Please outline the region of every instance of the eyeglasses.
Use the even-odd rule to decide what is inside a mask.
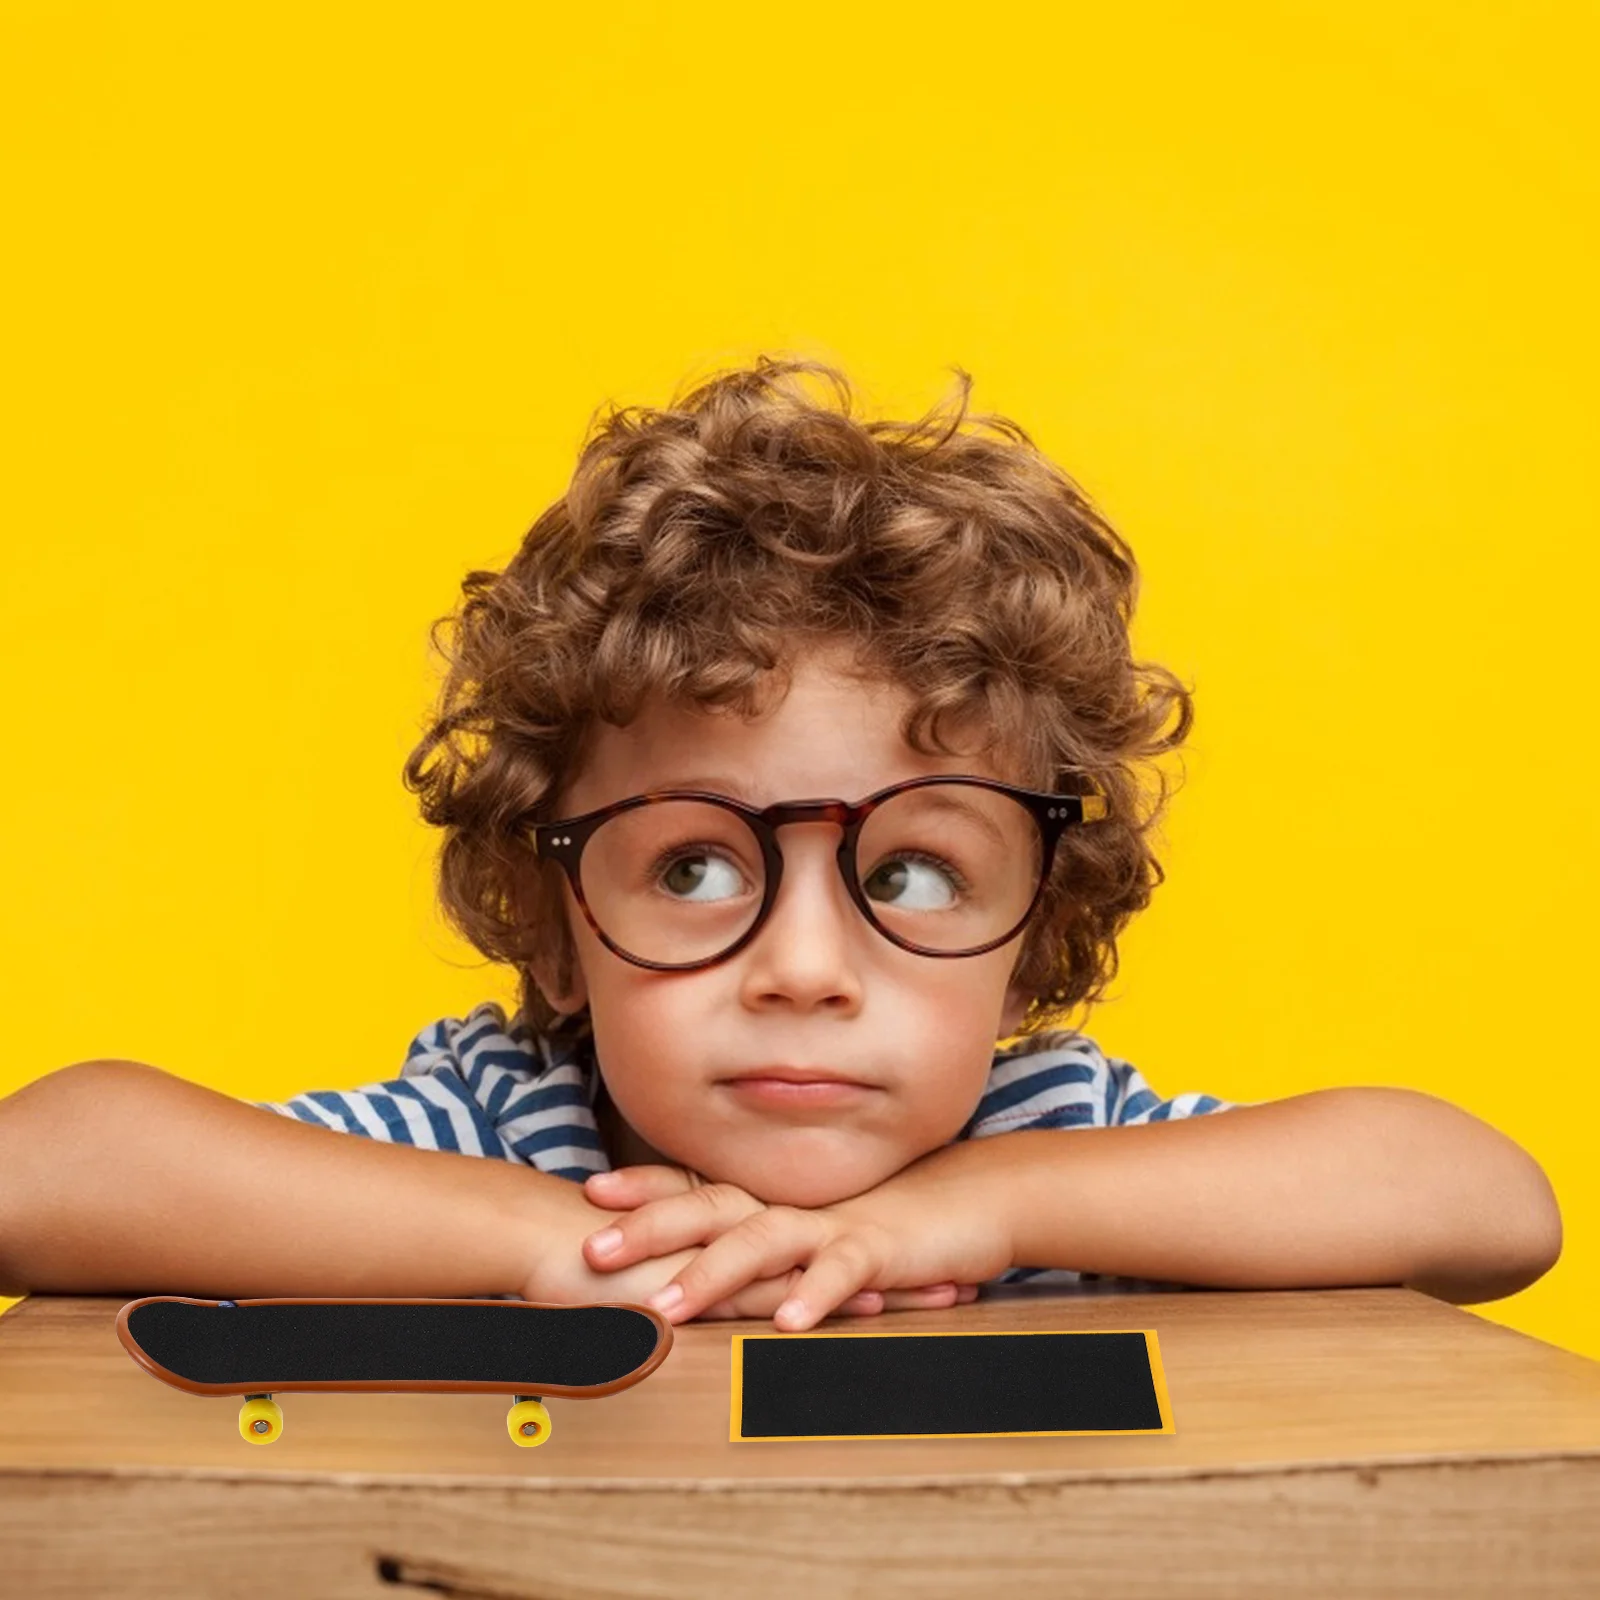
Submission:
[[[526,827],[538,860],[559,863],[591,928],[610,951],[637,966],[662,971],[693,971],[728,959],[756,937],[777,898],[784,864],[776,829],[793,823],[830,822],[844,830],[835,858],[851,899],[872,928],[901,949],[937,958],[973,957],[1006,943],[1023,928],[1040,900],[1064,828],[1106,817],[1106,798],[1038,792],[979,777],[934,775],[892,785],[854,804],[833,798],[785,802],[758,809],[716,793],[676,789],[634,796],[576,817]]]

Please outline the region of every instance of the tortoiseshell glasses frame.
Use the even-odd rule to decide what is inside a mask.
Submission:
[[[977,956],[1008,942],[1025,926],[1038,904],[1051,871],[1059,838],[1066,828],[1106,817],[1107,799],[1098,793],[1081,796],[1036,791],[981,777],[958,775],[932,775],[891,785],[854,804],[836,798],[789,801],[758,809],[721,794],[696,790],[665,790],[633,796],[579,816],[524,827],[539,861],[559,864],[590,927],[608,950],[636,966],[657,971],[695,971],[730,959],[757,936],[775,903],[782,877],[783,857],[775,829],[793,823],[826,821],[844,830],[835,856],[850,898],[871,926],[892,943],[910,952],[941,959]],[[897,794],[934,784],[974,786],[1012,797],[1032,816],[1040,835],[1042,851],[1038,881],[1026,911],[1003,935],[979,946],[958,951],[929,949],[901,937],[876,920],[856,873],[856,843],[863,824],[875,810]],[[659,963],[642,958],[617,945],[599,925],[584,896],[579,867],[585,845],[600,826],[619,813],[669,800],[688,800],[721,807],[742,819],[757,840],[765,867],[764,897],[753,924],[726,949],[712,956],[685,963]]]

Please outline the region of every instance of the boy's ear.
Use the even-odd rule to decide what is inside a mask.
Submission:
[[[529,962],[529,969],[538,988],[548,1004],[562,1015],[571,1015],[582,1009],[588,999],[586,982],[579,963],[573,954],[565,952],[565,959],[560,955],[543,955]],[[567,969],[565,974],[566,982],[562,983],[558,968],[564,965]]]
[[[1013,985],[1008,988],[1000,1020],[998,1038],[1008,1038],[1016,1033],[1023,1017],[1032,1003],[1034,996],[1030,990],[1025,990]]]
[[[527,969],[544,999],[554,1009],[565,1016],[576,1013],[588,1002],[587,987],[568,923],[556,931],[553,947],[544,943],[538,954],[527,961]],[[533,923],[537,913],[537,884],[524,884],[518,886],[518,916],[527,924]],[[567,915],[564,906],[557,914],[565,924]]]

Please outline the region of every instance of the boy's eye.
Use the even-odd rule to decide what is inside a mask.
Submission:
[[[910,911],[944,910],[953,906],[967,886],[961,874],[951,865],[937,857],[918,851],[904,851],[884,861],[862,881],[868,897],[890,909]],[[720,854],[702,848],[668,853],[656,864],[652,877],[671,898],[698,903],[711,903],[738,895],[746,886],[737,865]]]
[[[966,885],[960,874],[952,866],[936,857],[919,852],[906,851],[885,861],[863,880],[863,887],[869,897],[900,910],[943,910],[952,906]],[[881,895],[877,892],[880,887],[887,892]]]
[[[657,866],[653,877],[674,897],[713,901],[737,893],[743,878],[734,864],[719,856],[702,850],[680,853],[663,859]],[[693,891],[709,885],[710,892],[694,896]]]

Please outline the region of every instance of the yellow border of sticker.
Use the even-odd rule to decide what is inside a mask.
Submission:
[[[800,1442],[860,1439],[959,1439],[1106,1435],[1123,1436],[1173,1434],[1176,1430],[1156,1331],[1152,1329],[1079,1329],[980,1330],[930,1333],[832,1333],[733,1335],[731,1341],[730,1442]],[[936,1337],[973,1338],[1045,1334],[1097,1334],[1126,1332],[1143,1333],[1162,1424],[1160,1428],[940,1433],[777,1435],[746,1436],[741,1433],[744,1345],[747,1340],[791,1340],[799,1338],[859,1338]]]

